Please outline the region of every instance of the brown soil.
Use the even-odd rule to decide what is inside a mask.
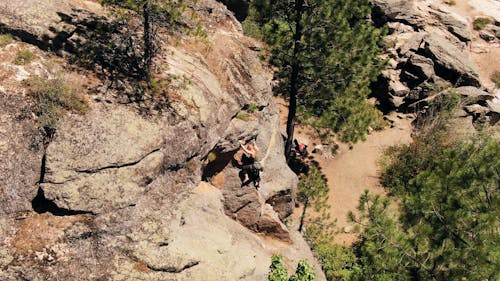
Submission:
[[[411,142],[411,120],[404,116],[400,119],[393,115],[395,122],[394,127],[371,133],[364,142],[357,143],[350,150],[348,145],[341,143],[337,155],[333,158],[326,158],[320,155],[312,154],[315,161],[319,163],[322,171],[328,181],[331,210],[331,214],[332,218],[337,220],[337,227],[350,233],[340,233],[335,237],[335,242],[342,245],[349,245],[356,241],[357,235],[352,232],[352,227],[347,218],[349,211],[355,211],[358,205],[359,199],[364,190],[368,190],[373,193],[378,194],[385,194],[384,188],[379,184],[380,168],[379,162],[388,147],[401,144],[406,144]],[[299,141],[307,144],[311,152],[314,145],[319,143],[318,139],[311,135],[312,130],[301,126],[296,127],[296,137]],[[287,111],[286,102],[281,99],[277,99],[280,110],[282,126],[286,125],[286,117]]]

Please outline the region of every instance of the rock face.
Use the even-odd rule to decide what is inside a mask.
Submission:
[[[266,280],[271,254],[282,253],[288,266],[294,267],[300,259],[315,260],[300,235],[282,223],[294,208],[296,178],[284,161],[278,111],[271,93],[270,76],[261,64],[252,41],[240,34],[240,25],[221,4],[207,0],[198,2],[197,9],[208,34],[207,42],[182,37],[158,59],[169,63],[168,74],[186,78],[190,80],[169,103],[169,110],[146,115],[133,104],[120,104],[121,98],[103,98],[100,92],[94,94],[89,114],[81,115],[68,113],[60,122],[53,140],[43,149],[30,147],[29,132],[37,132],[35,118],[19,116],[20,106],[29,102],[29,98],[17,92],[0,92],[0,100],[11,107],[0,113],[0,149],[2,176],[0,180],[0,258],[0,280]],[[86,17],[104,20],[102,8],[93,1],[50,1],[24,0],[0,4],[0,26],[2,30],[12,32],[21,39],[45,49],[71,51],[72,32],[87,27],[70,24]],[[264,168],[260,192],[250,186],[242,188],[236,161],[240,141],[257,138]],[[324,276],[315,263],[319,280],[324,280]]]
[[[478,72],[471,59],[470,42],[473,38],[471,24],[464,18],[450,11],[435,1],[426,0],[422,1],[375,0],[373,4],[373,19],[376,24],[388,24],[390,33],[387,37],[389,47],[385,56],[389,63],[388,67],[373,85],[373,93],[378,99],[384,111],[396,110],[406,112],[415,112],[424,108],[435,96],[452,92],[463,92],[464,88],[482,92],[478,101],[480,106],[486,106],[485,101],[493,98],[492,94],[483,91]],[[496,124],[493,114],[488,111],[484,113],[491,124]],[[489,35],[481,35],[488,40],[495,40],[493,33],[486,29]],[[477,117],[477,113],[468,112],[472,115]],[[480,120],[474,116],[473,120]]]

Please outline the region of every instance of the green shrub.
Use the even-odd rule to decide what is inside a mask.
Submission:
[[[286,268],[283,263],[282,256],[280,255],[274,255],[271,260],[270,271],[268,277],[268,281],[287,281],[288,279],[288,272]]]
[[[257,104],[253,103],[251,103],[248,107],[247,112],[252,113],[256,112],[258,109],[258,108]]]
[[[480,18],[476,18],[473,23],[473,26],[475,30],[481,30],[487,25],[491,23],[493,21],[489,18],[483,17],[478,17]]]
[[[23,81],[23,85],[27,87],[27,93],[35,101],[34,110],[35,114],[39,117],[39,127],[44,129],[46,133],[50,136],[55,132],[59,121],[67,110],[76,113],[83,114],[89,111],[89,103],[81,92],[81,89],[76,89],[76,87],[69,87],[67,83],[62,78],[48,79],[37,76],[33,76]]]
[[[500,87],[500,73],[499,71],[495,71],[491,76],[490,79],[495,83],[496,87]]]
[[[0,36],[0,48],[2,48],[6,46],[7,45],[12,42],[12,36],[9,34],[3,34],[1,35]]]
[[[29,64],[32,60],[36,58],[36,56],[32,51],[28,50],[19,50],[16,54],[16,56],[13,62],[14,64],[18,65],[22,65]]]
[[[289,277],[288,276],[288,272],[286,268],[283,263],[282,255],[273,255],[272,260],[268,277],[268,281],[312,281],[316,280],[315,274],[312,268],[311,268],[306,260],[299,261],[295,274]]]

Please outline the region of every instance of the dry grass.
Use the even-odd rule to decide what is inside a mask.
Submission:
[[[35,103],[34,112],[39,116],[39,127],[51,130],[55,130],[60,120],[67,110],[79,114],[85,114],[90,110],[88,98],[81,92],[84,92],[81,84],[71,76],[63,77],[59,77],[55,79],[48,79],[37,76],[32,76],[23,82],[29,96],[34,99]]]
[[[28,50],[24,49],[26,50],[20,50],[16,53],[16,57],[14,59],[13,63],[17,65],[25,65],[31,63],[35,58],[36,60],[36,56],[32,51]]]
[[[11,35],[9,34],[1,34],[0,37],[0,48],[2,48],[6,46],[7,45],[13,41],[11,40],[13,40]]]
[[[484,29],[485,26],[493,22],[492,21],[490,18],[484,17],[478,17],[480,18],[476,18],[473,23],[473,26],[475,30],[480,30]]]

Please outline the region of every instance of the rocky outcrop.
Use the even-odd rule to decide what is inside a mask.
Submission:
[[[492,99],[493,95],[483,91],[478,72],[471,59],[470,42],[473,38],[471,24],[464,18],[454,13],[435,1],[413,1],[378,0],[373,2],[373,20],[379,24],[388,24],[390,33],[387,37],[389,47],[385,57],[388,61],[388,67],[373,85],[373,92],[381,104],[381,108],[387,112],[393,110],[408,112],[415,112],[424,108],[436,95],[445,94],[456,91],[449,89],[456,88],[460,92],[466,91],[470,93],[472,88],[482,92],[479,96],[483,103],[478,106],[486,106],[485,100]],[[484,113],[493,125],[495,120],[490,113]],[[472,115],[477,116],[477,112],[467,111]]]
[[[4,178],[0,179],[0,198],[3,208],[0,212],[0,280],[205,280],[266,280],[271,254],[282,253],[291,268],[302,258],[314,261],[312,254],[302,238],[292,229],[288,229],[283,220],[291,214],[294,204],[296,177],[289,169],[283,157],[283,143],[279,127],[279,115],[271,93],[270,76],[263,67],[253,47],[256,43],[240,34],[239,24],[221,4],[208,0],[199,2],[197,8],[208,35],[205,41],[184,37],[175,37],[176,42],[157,61],[168,63],[169,68],[160,68],[160,74],[189,79],[169,101],[168,110],[143,112],[140,104],[132,102],[123,103],[119,92],[103,93],[98,86],[91,97],[91,111],[84,115],[68,113],[61,121],[51,142],[37,149],[30,147],[29,132],[37,132],[35,118],[28,114],[25,118],[18,115],[22,110],[17,106],[30,102],[19,86],[0,93],[1,100],[14,106],[1,115],[0,133],[6,142],[0,142]],[[101,7],[90,1],[46,1],[25,0],[4,4],[0,10],[0,25],[2,30],[12,32],[19,38],[45,49],[61,44],[65,52],[71,52],[72,35],[62,37],[50,33],[62,22],[68,24],[83,14],[105,21]],[[257,138],[264,168],[260,192],[252,187],[241,187],[238,165],[233,162],[241,140],[248,140]],[[319,280],[325,279],[316,265]],[[78,25],[69,28],[86,29],[85,25]]]
[[[419,9],[415,1],[397,0],[373,0],[373,11],[374,15],[373,19],[377,24],[382,25],[388,22],[400,22],[404,24],[412,26],[414,28],[419,29],[423,28],[426,23],[422,21],[423,15]]]

